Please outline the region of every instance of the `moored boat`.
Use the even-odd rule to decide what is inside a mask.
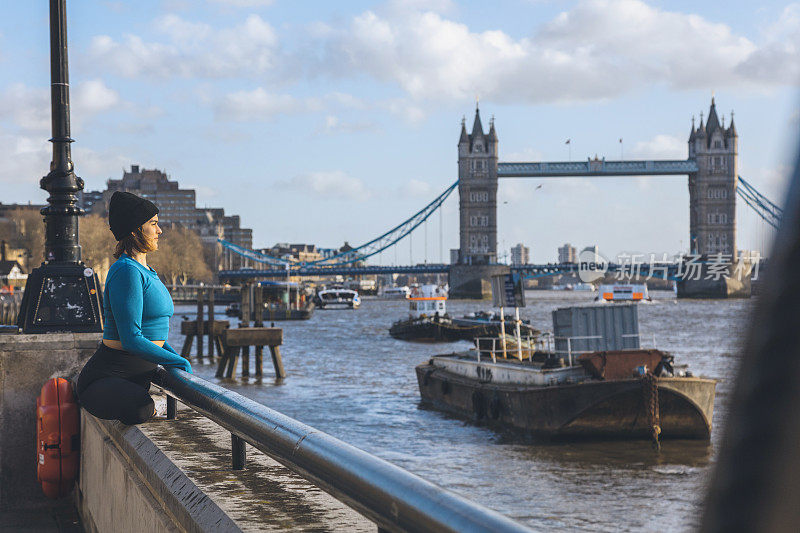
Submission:
[[[484,337],[495,337],[500,336],[504,329],[508,333],[514,333],[516,329],[516,323],[514,318],[508,314],[501,318],[499,313],[482,311],[478,311],[463,316],[459,318],[453,318],[452,321],[456,326],[465,327],[469,327],[474,329],[474,336],[469,338]],[[520,335],[525,336],[535,335],[539,332],[530,326],[530,320],[520,320]],[[502,324],[504,320],[504,328]]]
[[[646,301],[651,301],[646,284],[616,284],[612,285],[601,285],[598,289],[595,301],[617,302]]]
[[[695,377],[684,367],[676,367],[670,354],[654,349],[641,349],[637,305],[605,307],[582,306],[557,309],[552,312],[554,333],[515,339],[508,336],[475,339],[475,350],[436,356],[415,368],[423,402],[481,423],[521,431],[529,435],[556,438],[649,438],[657,442],[660,437],[706,439],[710,437],[716,380]]]
[[[399,287],[384,287],[378,294],[379,299],[405,299],[409,298],[411,290],[408,286],[401,286]]]
[[[716,381],[672,371],[669,355],[655,350],[629,350],[614,352],[596,352],[586,356],[585,363],[575,360],[572,365],[565,364],[562,358],[548,357],[542,351],[528,360],[492,358],[473,351],[435,356],[428,362],[415,368],[423,402],[478,422],[521,431],[529,435],[553,438],[577,439],[588,438],[639,439],[668,438],[710,439]],[[616,368],[614,372],[597,373],[595,369],[603,367],[603,360],[606,368]],[[653,372],[649,371],[654,360],[659,360]]]
[[[327,289],[318,291],[314,299],[314,303],[321,309],[330,308],[341,308],[358,309],[360,305],[360,300],[358,292],[354,290],[337,288]]]

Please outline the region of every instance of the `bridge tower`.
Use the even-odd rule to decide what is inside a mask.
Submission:
[[[707,256],[720,253],[730,255],[734,261],[737,253],[736,242],[736,193],[738,170],[738,139],[732,111],[729,128],[725,127],[724,115],[720,123],[713,96],[705,125],[701,114],[699,128],[695,129],[694,118],[688,142],[689,148],[689,159],[693,159],[697,162],[698,172],[689,175],[690,218],[690,253]]]
[[[451,265],[449,278],[450,296],[454,298],[491,298],[491,276],[508,272],[507,266],[497,264],[497,200],[498,178],[498,139],[492,119],[488,133],[484,133],[477,105],[472,130],[468,135],[463,119],[458,146],[459,205],[460,217],[460,245],[457,264]]]
[[[471,134],[467,134],[465,122],[463,118],[458,148],[458,161],[460,224],[460,240],[459,263],[469,265],[485,265],[497,263],[497,239],[498,139],[492,118],[488,134],[484,133],[477,105]]]

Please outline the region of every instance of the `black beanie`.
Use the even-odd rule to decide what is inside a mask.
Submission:
[[[109,203],[109,220],[110,228],[117,241],[119,241],[131,233],[158,213],[158,209],[156,205],[148,200],[137,196],[131,193],[122,191],[115,191],[112,196]]]

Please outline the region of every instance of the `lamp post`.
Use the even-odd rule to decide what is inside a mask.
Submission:
[[[84,188],[83,180],[75,175],[71,154],[68,65],[66,27],[66,0],[50,0],[51,103],[51,115],[53,155],[49,173],[40,180],[40,187],[49,193],[48,205],[41,210],[45,226],[45,258],[42,264],[31,271],[27,281],[17,324],[24,333],[42,333],[59,331],[82,332],[102,332],[102,314],[99,284],[96,273],[81,261],[81,252],[78,233],[78,217],[85,214],[78,204],[78,193]]]

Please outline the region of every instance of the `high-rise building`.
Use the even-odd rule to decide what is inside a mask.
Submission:
[[[558,248],[558,255],[559,263],[577,263],[577,252],[576,248],[570,245],[569,243],[565,243],[562,247]]]
[[[512,265],[522,265],[530,263],[530,249],[521,243],[520,243],[515,246],[511,248],[511,261]]]
[[[600,263],[600,255],[598,246],[594,245],[590,246],[587,246],[582,249],[580,255],[581,260],[585,259],[596,263]],[[588,258],[588,254],[592,254],[592,256]],[[583,257],[586,253],[587,257]]]

